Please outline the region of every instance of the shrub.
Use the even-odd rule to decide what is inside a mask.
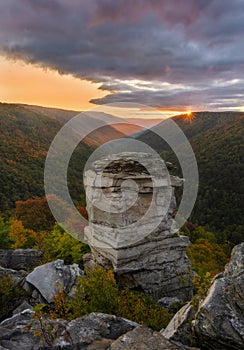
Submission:
[[[10,315],[11,311],[13,311],[21,301],[24,297],[28,296],[28,293],[18,286],[16,284],[11,276],[7,274],[2,274],[0,277],[0,320],[2,320]]]
[[[83,255],[91,251],[88,245],[84,243],[77,240],[67,233],[56,223],[53,230],[44,237],[43,243],[44,263],[57,259],[63,259],[67,265],[68,264],[77,263],[82,269],[83,265]]]
[[[107,271],[101,268],[95,268],[93,272],[86,271],[87,277],[80,277],[78,282],[77,289],[75,293],[74,298],[71,302],[72,309],[74,318],[93,312],[99,312],[103,313],[116,314],[118,307],[118,302],[119,292],[114,276],[113,271]]]
[[[43,239],[47,235],[43,232],[38,233],[31,229],[25,228],[23,225],[22,221],[18,220],[15,220],[11,222],[9,236],[13,241],[12,246],[12,248],[16,249],[21,248],[25,249],[29,248],[33,248],[42,249],[43,247]]]
[[[86,271],[88,277],[80,277],[74,297],[70,302],[72,313],[72,319],[93,312],[98,312],[114,314],[148,326],[156,330],[159,330],[167,325],[172,316],[168,311],[158,306],[155,301],[141,293],[125,289],[119,290],[115,280],[114,274],[112,270],[107,271],[102,268],[96,267],[93,272]]]
[[[206,239],[198,239],[194,244],[187,248],[187,253],[190,260],[192,264],[193,269],[200,275],[204,276],[208,272],[214,275],[224,270],[225,264],[229,261],[224,248],[220,245],[211,242]]]
[[[196,289],[196,294],[193,296],[192,300],[192,304],[195,311],[196,312],[197,312],[199,305],[202,300],[204,300],[207,295],[208,290],[210,287],[212,282],[212,278],[210,273],[208,271],[204,276],[196,275],[193,281]]]

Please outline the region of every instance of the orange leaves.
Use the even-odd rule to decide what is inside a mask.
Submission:
[[[32,229],[36,231],[48,230],[52,229],[53,225],[54,225],[55,221],[51,212],[48,205],[46,197],[42,198],[37,197],[35,198],[29,199],[25,201],[16,201],[16,208],[14,213],[17,219],[22,221],[24,226],[27,228]]]

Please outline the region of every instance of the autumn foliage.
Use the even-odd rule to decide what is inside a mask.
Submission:
[[[36,197],[36,198],[25,200],[27,201],[17,201],[15,210],[14,215],[16,216],[17,220],[21,220],[25,228],[32,229],[36,231],[41,231],[50,230],[53,228],[55,221],[53,216],[49,208],[46,197],[40,198]]]
[[[94,312],[106,313],[129,319],[138,323],[146,325],[156,330],[160,330],[168,324],[173,315],[165,309],[161,308],[152,299],[141,293],[132,291],[126,289],[120,290],[116,282],[113,271],[97,267],[92,271],[86,271],[86,275],[79,278],[75,293],[71,298],[62,290],[54,297],[52,305],[46,314],[41,315],[42,318],[48,317],[52,319],[58,318],[62,318],[70,320]]]

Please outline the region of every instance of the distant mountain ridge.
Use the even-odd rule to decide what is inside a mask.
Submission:
[[[202,225],[208,225],[212,230],[222,231],[225,229],[236,230],[240,230],[239,226],[243,226],[242,233],[244,240],[244,221],[242,212],[244,205],[244,185],[243,181],[244,175],[244,112],[197,112],[192,114],[190,119],[187,115],[176,116],[173,119],[184,132],[191,144],[195,154],[198,165],[200,178],[200,183],[198,197],[192,214],[190,220]],[[145,142],[162,154],[164,159],[177,163],[177,160],[172,151],[165,142],[152,132],[162,127],[163,123],[161,123],[151,129],[151,131],[147,131],[138,138],[142,141]]]
[[[116,131],[112,131],[109,127],[105,133],[103,129],[103,135],[105,136],[108,134],[112,135],[114,132],[113,138],[126,136],[132,135],[154,126],[162,121],[162,119],[156,118],[151,119],[135,118],[126,118],[110,117],[109,114],[99,112],[93,109],[87,111],[77,111],[60,109],[56,108],[46,107],[31,105],[22,104],[23,107],[51,118],[57,120],[63,124],[67,122],[72,118],[80,114],[82,118],[90,114],[99,114],[101,118],[108,122],[109,121],[112,125],[113,119],[119,121],[121,118],[121,123],[113,125],[112,128]],[[99,138],[98,135],[93,135],[93,140],[87,140],[88,144],[99,145],[104,140],[101,140],[101,133]],[[109,140],[108,136],[105,141]],[[96,137],[98,139],[96,142]],[[118,134],[115,132],[118,131]]]

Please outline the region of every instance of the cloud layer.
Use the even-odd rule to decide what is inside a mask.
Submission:
[[[92,101],[99,104],[110,102],[136,102],[169,109],[189,109],[234,109],[244,105],[243,99],[244,95],[244,0],[132,0],[20,0],[0,0],[0,49],[2,54],[46,67],[51,67],[62,73],[69,73],[80,78],[102,83],[101,89],[110,91],[107,97]]]

